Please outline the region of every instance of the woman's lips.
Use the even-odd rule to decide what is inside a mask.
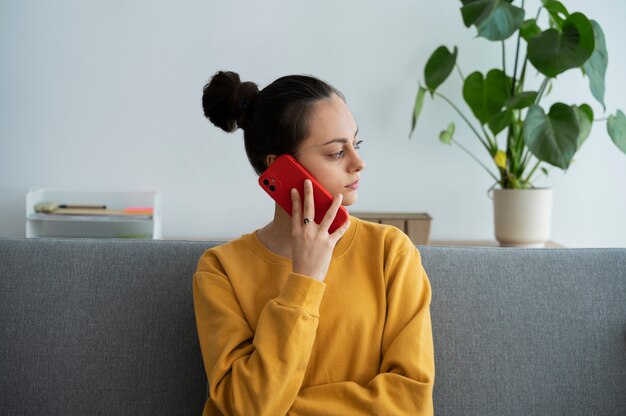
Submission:
[[[357,190],[359,186],[359,180],[356,181],[350,184],[345,186],[345,188],[347,188],[351,190]]]

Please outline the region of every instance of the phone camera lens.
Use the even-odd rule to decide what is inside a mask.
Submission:
[[[270,191],[275,191],[275,186],[272,185],[269,187]]]
[[[268,183],[270,183],[268,179],[264,179],[263,183],[265,184],[263,185],[267,185],[266,186],[270,184]]]

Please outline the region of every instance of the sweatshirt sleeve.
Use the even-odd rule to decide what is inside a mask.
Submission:
[[[217,270],[207,271],[198,270],[194,275],[193,283],[194,305],[201,349],[208,380],[211,400],[221,413],[227,415],[286,415],[300,389],[314,340],[319,319],[319,308],[326,284],[309,277],[292,273],[288,277],[281,293],[266,304],[259,317],[255,334],[246,320],[229,279]]]
[[[288,415],[369,415],[373,414],[388,415],[433,415],[432,395],[434,379],[434,353],[430,314],[431,291],[429,282],[421,263],[419,252],[412,246],[401,251],[396,258],[386,270],[388,311],[383,336],[383,355],[379,374],[367,384],[363,386],[353,382],[341,382],[315,386],[301,390]]]

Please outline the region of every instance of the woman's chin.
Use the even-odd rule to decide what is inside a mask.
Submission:
[[[344,194],[343,197],[342,205],[345,206],[350,206],[354,204],[357,200],[358,199],[358,195],[356,191],[352,191],[348,194]]]

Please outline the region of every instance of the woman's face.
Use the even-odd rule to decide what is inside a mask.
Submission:
[[[309,122],[309,135],[299,146],[296,158],[334,197],[339,193],[343,194],[343,205],[349,206],[357,200],[360,172],[365,168],[365,164],[358,154],[360,141],[358,137],[358,128],[348,107],[341,98],[334,94],[331,98],[320,101],[315,104]]]

